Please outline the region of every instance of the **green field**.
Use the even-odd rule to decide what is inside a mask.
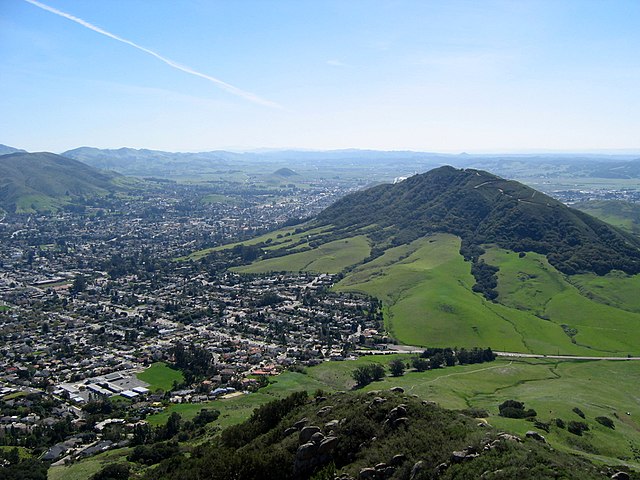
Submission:
[[[302,240],[306,241],[309,236],[316,234],[328,229],[327,227],[314,229],[299,233],[295,233],[296,227],[288,227],[247,240],[219,246],[197,251],[185,257],[176,258],[177,261],[192,260],[198,260],[213,252],[231,249],[238,245],[243,245],[248,246],[261,244],[265,244],[265,249],[272,249],[276,247],[281,247],[296,243]]]
[[[57,199],[43,195],[26,195],[21,197],[20,197],[16,204],[16,213],[34,213],[37,211],[54,211],[67,202],[61,199]]]
[[[137,378],[149,384],[149,389],[153,391],[160,389],[166,391],[171,389],[174,381],[181,383],[184,379],[182,372],[171,368],[161,361],[153,364],[143,371],[137,374]]]
[[[14,450],[12,449],[17,449],[19,457],[22,459],[28,458],[32,457],[30,450],[24,447],[14,446],[0,446],[0,450],[4,452],[8,452]]]
[[[162,412],[147,418],[151,425],[160,425],[166,422],[171,413],[176,412],[180,414],[184,420],[190,420],[203,408],[215,409],[221,412],[219,419],[211,424],[222,428],[239,423],[247,419],[255,408],[271,400],[285,396],[295,391],[304,390],[312,392],[318,389],[327,388],[327,384],[320,379],[297,372],[286,372],[270,380],[271,383],[256,393],[235,396],[231,398],[217,400],[201,404],[178,404],[172,405]]]
[[[498,276],[499,302],[517,309],[527,310],[560,326],[564,325],[572,329],[571,333],[576,345],[603,353],[622,355],[638,353],[640,339],[640,313],[640,300],[635,293],[640,285],[640,275],[629,276],[616,271],[601,277],[591,274],[565,277],[549,264],[544,256],[532,253],[523,256],[497,248],[489,248],[484,258],[491,264],[500,265]]]
[[[258,261],[246,266],[231,269],[241,273],[264,273],[276,271],[297,271],[331,273],[339,273],[348,267],[363,261],[370,253],[370,247],[366,237],[362,235],[330,242],[313,249],[284,256]]]
[[[593,274],[575,275],[570,278],[571,283],[584,295],[606,305],[610,305],[631,312],[640,313],[640,283],[640,275],[630,276],[620,272],[615,271],[603,276],[597,276]]]
[[[497,350],[548,354],[562,352],[569,354],[594,354],[591,350],[572,343],[560,326],[527,312],[496,303],[489,302],[470,289],[475,282],[470,272],[470,264],[459,255],[460,241],[457,237],[445,234],[438,234],[387,251],[380,257],[353,270],[335,287],[342,291],[360,291],[380,298],[383,302],[387,328],[396,339],[405,344],[427,346],[490,346]]]

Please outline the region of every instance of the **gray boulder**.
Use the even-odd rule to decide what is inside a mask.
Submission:
[[[315,444],[320,444],[325,438],[324,434],[321,433],[321,432],[317,432],[312,435],[310,440]]]
[[[308,418],[305,417],[301,419],[294,423],[293,428],[297,428],[295,429],[300,430],[309,422]]]
[[[411,470],[410,476],[410,480],[414,480],[421,474],[425,467],[425,463],[422,461],[417,461],[413,466]]]
[[[316,453],[318,446],[313,443],[309,442],[302,445],[297,449],[296,456],[296,460],[301,461],[306,461],[314,457]]]
[[[328,414],[332,411],[333,407],[334,406],[327,405],[319,410],[316,414],[320,417],[322,417]]]
[[[301,429],[299,436],[299,441],[301,444],[309,442],[314,434],[319,432],[322,430],[317,426],[307,426]]]
[[[330,436],[325,438],[318,447],[318,453],[322,455],[330,453],[336,447],[338,442],[338,438]]]
[[[620,471],[611,476],[611,479],[616,480],[630,480],[630,478],[629,474],[623,471]]]
[[[377,475],[377,471],[373,468],[364,468],[360,470],[359,474],[359,478],[363,480],[370,480],[375,479]]]

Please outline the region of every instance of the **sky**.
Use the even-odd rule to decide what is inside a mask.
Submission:
[[[264,148],[409,150],[454,153],[525,152],[640,152],[640,0],[461,1],[453,0],[254,0],[0,0],[0,143],[30,150],[60,152],[81,146],[146,148],[169,151],[248,150]]]

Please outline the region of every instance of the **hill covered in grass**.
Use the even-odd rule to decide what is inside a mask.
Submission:
[[[518,182],[506,180],[486,172],[472,169],[460,170],[450,167],[441,167],[398,183],[381,185],[346,196],[322,212],[317,218],[319,225],[332,225],[342,230],[355,229],[374,224],[380,229],[373,238],[377,244],[394,246],[406,244],[425,235],[440,232],[451,233],[462,238],[461,252],[466,258],[475,259],[481,254],[481,244],[495,244],[503,248],[518,252],[532,251],[546,255],[552,265],[562,272],[568,274],[591,272],[603,275],[615,269],[631,274],[640,273],[640,240],[585,213],[570,208],[546,195]]]
[[[381,185],[345,197],[308,223],[276,231],[239,244],[223,246],[190,256],[195,259],[210,255],[205,261],[232,264],[239,273],[263,273],[282,270],[340,274],[334,289],[365,293],[382,300],[386,333],[401,343],[424,346],[462,346],[485,345],[501,351],[592,356],[620,356],[640,354],[640,304],[635,293],[640,281],[637,271],[640,254],[637,238],[584,213],[574,210],[535,190],[485,172],[443,167],[392,185]]]
[[[53,211],[64,205],[76,202],[83,197],[105,194],[123,188],[117,184],[123,177],[119,174],[104,172],[72,159],[46,152],[34,153],[19,152],[0,156],[0,206],[10,212]]]

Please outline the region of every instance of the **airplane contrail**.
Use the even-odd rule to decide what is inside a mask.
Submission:
[[[128,45],[145,53],[152,56],[170,66],[185,73],[202,78],[211,82],[220,88],[230,93],[255,103],[274,108],[282,109],[283,107],[275,102],[264,99],[250,92],[245,91],[241,89],[209,75],[199,72],[187,66],[182,65],[136,43],[109,32],[82,19],[42,3],[36,0],[24,0],[24,1],[37,7],[77,23],[84,27],[115,40]]]

